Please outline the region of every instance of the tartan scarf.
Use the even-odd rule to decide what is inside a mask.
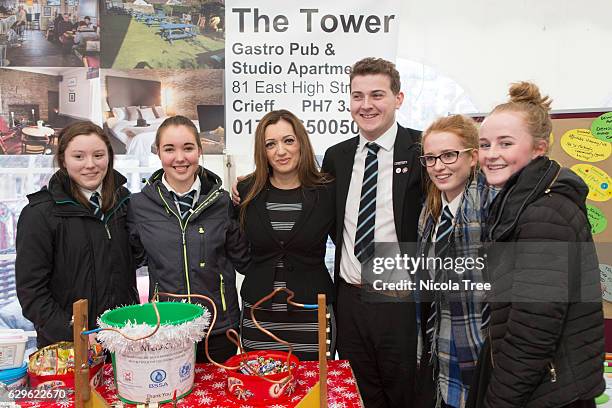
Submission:
[[[484,323],[488,322],[488,307],[483,301],[483,294],[460,290],[449,298],[448,293],[439,291],[434,293],[430,318],[434,319],[433,330],[428,339],[422,339],[421,324],[420,307],[417,303],[418,344],[417,359],[420,365],[422,357],[426,354],[425,345],[430,344],[431,358],[429,362],[435,367],[438,403],[442,397],[447,405],[460,408],[464,406],[479,354],[485,340],[482,330]],[[453,258],[476,258],[480,256],[483,223],[486,218],[486,210],[497,191],[486,185],[485,177],[480,173],[476,177],[469,180],[454,218],[453,241],[451,247],[445,256]],[[418,253],[427,256],[426,251],[437,221],[432,218],[425,207],[420,215],[418,227],[419,236],[417,245]],[[461,275],[443,268],[435,271],[434,282],[441,282],[469,280],[473,282],[484,282],[483,270],[478,268],[468,269]],[[429,270],[423,270],[418,273],[428,276]]]

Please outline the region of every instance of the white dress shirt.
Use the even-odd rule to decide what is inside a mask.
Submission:
[[[431,239],[431,245],[429,245],[429,250],[427,253],[429,258],[436,258],[435,249],[435,242],[437,242],[438,226],[439,228],[444,207],[448,205],[450,211],[453,216],[453,225],[463,194],[460,194],[456,197],[449,203],[446,199],[444,194],[441,194],[441,201],[442,201],[440,214],[436,221],[436,224],[432,232]],[[430,278],[433,281],[435,278],[436,271],[433,267],[428,269]]]
[[[449,203],[446,199],[444,194],[441,194],[441,199],[442,203],[441,208],[442,210],[437,220],[433,236],[436,237],[437,239],[438,228],[440,224],[443,210],[445,206],[449,206],[450,211],[453,216],[453,223],[454,225],[454,220],[460,204],[461,200],[463,194],[460,194],[456,197]],[[435,238],[431,242],[436,242]]]
[[[350,184],[346,202],[343,231],[342,251],[339,276],[348,283],[361,284],[361,263],[354,255],[354,248],[365,163],[368,150],[365,145],[370,141],[360,134],[359,143],[355,155]],[[395,122],[384,134],[374,141],[380,148],[377,155],[378,159],[378,167],[374,242],[398,242],[394,219],[392,190],[393,184],[393,161],[394,145],[399,125]]]
[[[99,194],[100,198],[100,205],[102,205],[102,183],[99,187],[94,190],[90,190],[80,187],[79,188],[79,189],[83,194],[88,201],[89,201],[93,193],[96,192]]]
[[[166,175],[164,174],[162,178],[162,182],[169,192],[176,194],[179,198],[183,196],[194,190],[196,190],[193,201],[194,205],[198,201],[201,189],[201,184],[200,179],[197,175],[195,180],[191,187],[184,193],[179,193],[174,190],[166,180]],[[181,210],[178,202],[174,199],[176,208],[178,210],[178,214],[181,214]]]

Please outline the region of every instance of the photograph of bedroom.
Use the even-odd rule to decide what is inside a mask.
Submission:
[[[225,8],[223,0],[145,0],[125,1],[109,0],[101,3],[101,18],[105,28],[102,34],[102,67],[118,69],[148,68],[157,69],[169,69],[180,68],[185,69],[202,68],[219,69],[224,67],[225,30]]]
[[[99,67],[100,63],[100,28],[98,18],[97,0],[44,0],[23,2],[18,0],[0,0],[0,34],[5,39],[0,42],[0,66],[64,67]]]
[[[182,115],[192,120],[200,132],[204,154],[222,154],[225,147],[223,86],[223,70],[123,70],[101,69],[102,101],[105,128],[111,137],[115,153],[138,156],[146,163],[151,159],[156,159],[154,142],[157,129],[167,116]]]
[[[30,68],[0,68],[0,154],[10,155],[27,154],[37,154],[52,155],[56,150],[59,132],[66,126],[79,120],[89,120],[98,124],[102,124],[102,112],[100,104],[100,86],[98,69],[88,68]]]

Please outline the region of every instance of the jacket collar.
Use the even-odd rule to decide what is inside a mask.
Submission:
[[[72,196],[71,189],[71,181],[68,175],[63,171],[59,170],[52,176],[50,180],[48,185],[48,189],[54,201],[59,204],[64,203],[73,203],[79,205],[75,198]]]
[[[43,187],[43,191],[47,189],[52,199],[57,205],[54,210],[60,215],[74,216],[75,215],[91,215],[91,211],[87,208],[83,207],[72,195],[71,190],[72,181],[64,170],[58,170],[50,179],[47,187]],[[129,192],[121,187],[128,181],[122,174],[113,169],[113,175],[116,189],[114,194],[117,194],[117,206],[121,205],[129,196]]]
[[[525,208],[536,200],[552,187],[560,172],[561,168],[557,162],[545,157],[538,157],[532,161],[520,171],[510,177],[493,202],[487,222],[487,232],[485,236],[488,241],[496,241],[505,239],[512,232]]]
[[[401,242],[400,232],[404,222],[403,218],[405,202],[404,203],[405,192],[411,180],[414,183],[420,184],[422,179],[422,169],[418,159],[419,149],[419,141],[403,128],[397,124],[397,133],[394,144],[393,157],[393,179],[392,183],[393,209],[396,233],[400,242]]]
[[[204,167],[199,166],[198,174],[201,184],[201,189],[198,203],[195,207],[193,216],[188,219],[195,219],[202,211],[213,203],[221,196],[222,186],[222,182],[219,176]],[[164,173],[163,169],[159,169],[150,177],[142,191],[143,194],[157,204],[166,208],[167,210],[176,215],[176,209],[168,203],[174,203],[170,193],[162,182],[162,178]]]

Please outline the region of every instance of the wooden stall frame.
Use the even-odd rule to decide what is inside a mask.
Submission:
[[[88,330],[88,303],[86,299],[81,299],[73,304],[73,330],[75,353],[75,408],[112,408],[97,391],[89,384],[89,369],[87,359],[89,340],[88,336],[81,333]],[[330,355],[327,349],[331,342],[328,337],[330,332],[327,322],[330,316],[327,310],[326,298],[324,294],[319,294],[317,300],[318,308],[317,312],[318,328],[319,379],[318,383],[309,391],[296,408],[327,408],[327,372],[328,364],[327,360]]]
[[[330,353],[327,351],[330,340],[328,337],[329,329],[327,325],[327,321],[330,316],[327,312],[326,298],[324,294],[318,294],[318,331],[319,353],[319,372],[320,394],[320,408],[327,408],[327,359]]]
[[[318,306],[317,312],[318,320],[318,343],[319,365],[319,380],[315,385],[296,406],[296,408],[328,408],[327,400],[328,396],[327,391],[327,369],[328,367],[327,360],[330,354],[327,350],[327,346],[332,343],[328,337],[330,330],[327,324],[330,315],[327,311],[326,298],[324,294],[318,294],[317,302]]]
[[[75,356],[75,367],[74,371],[75,381],[75,408],[112,408],[99,393],[94,388],[90,386],[88,358],[89,337],[81,333],[88,330],[88,301],[85,299],[81,299],[73,303],[73,332]]]

